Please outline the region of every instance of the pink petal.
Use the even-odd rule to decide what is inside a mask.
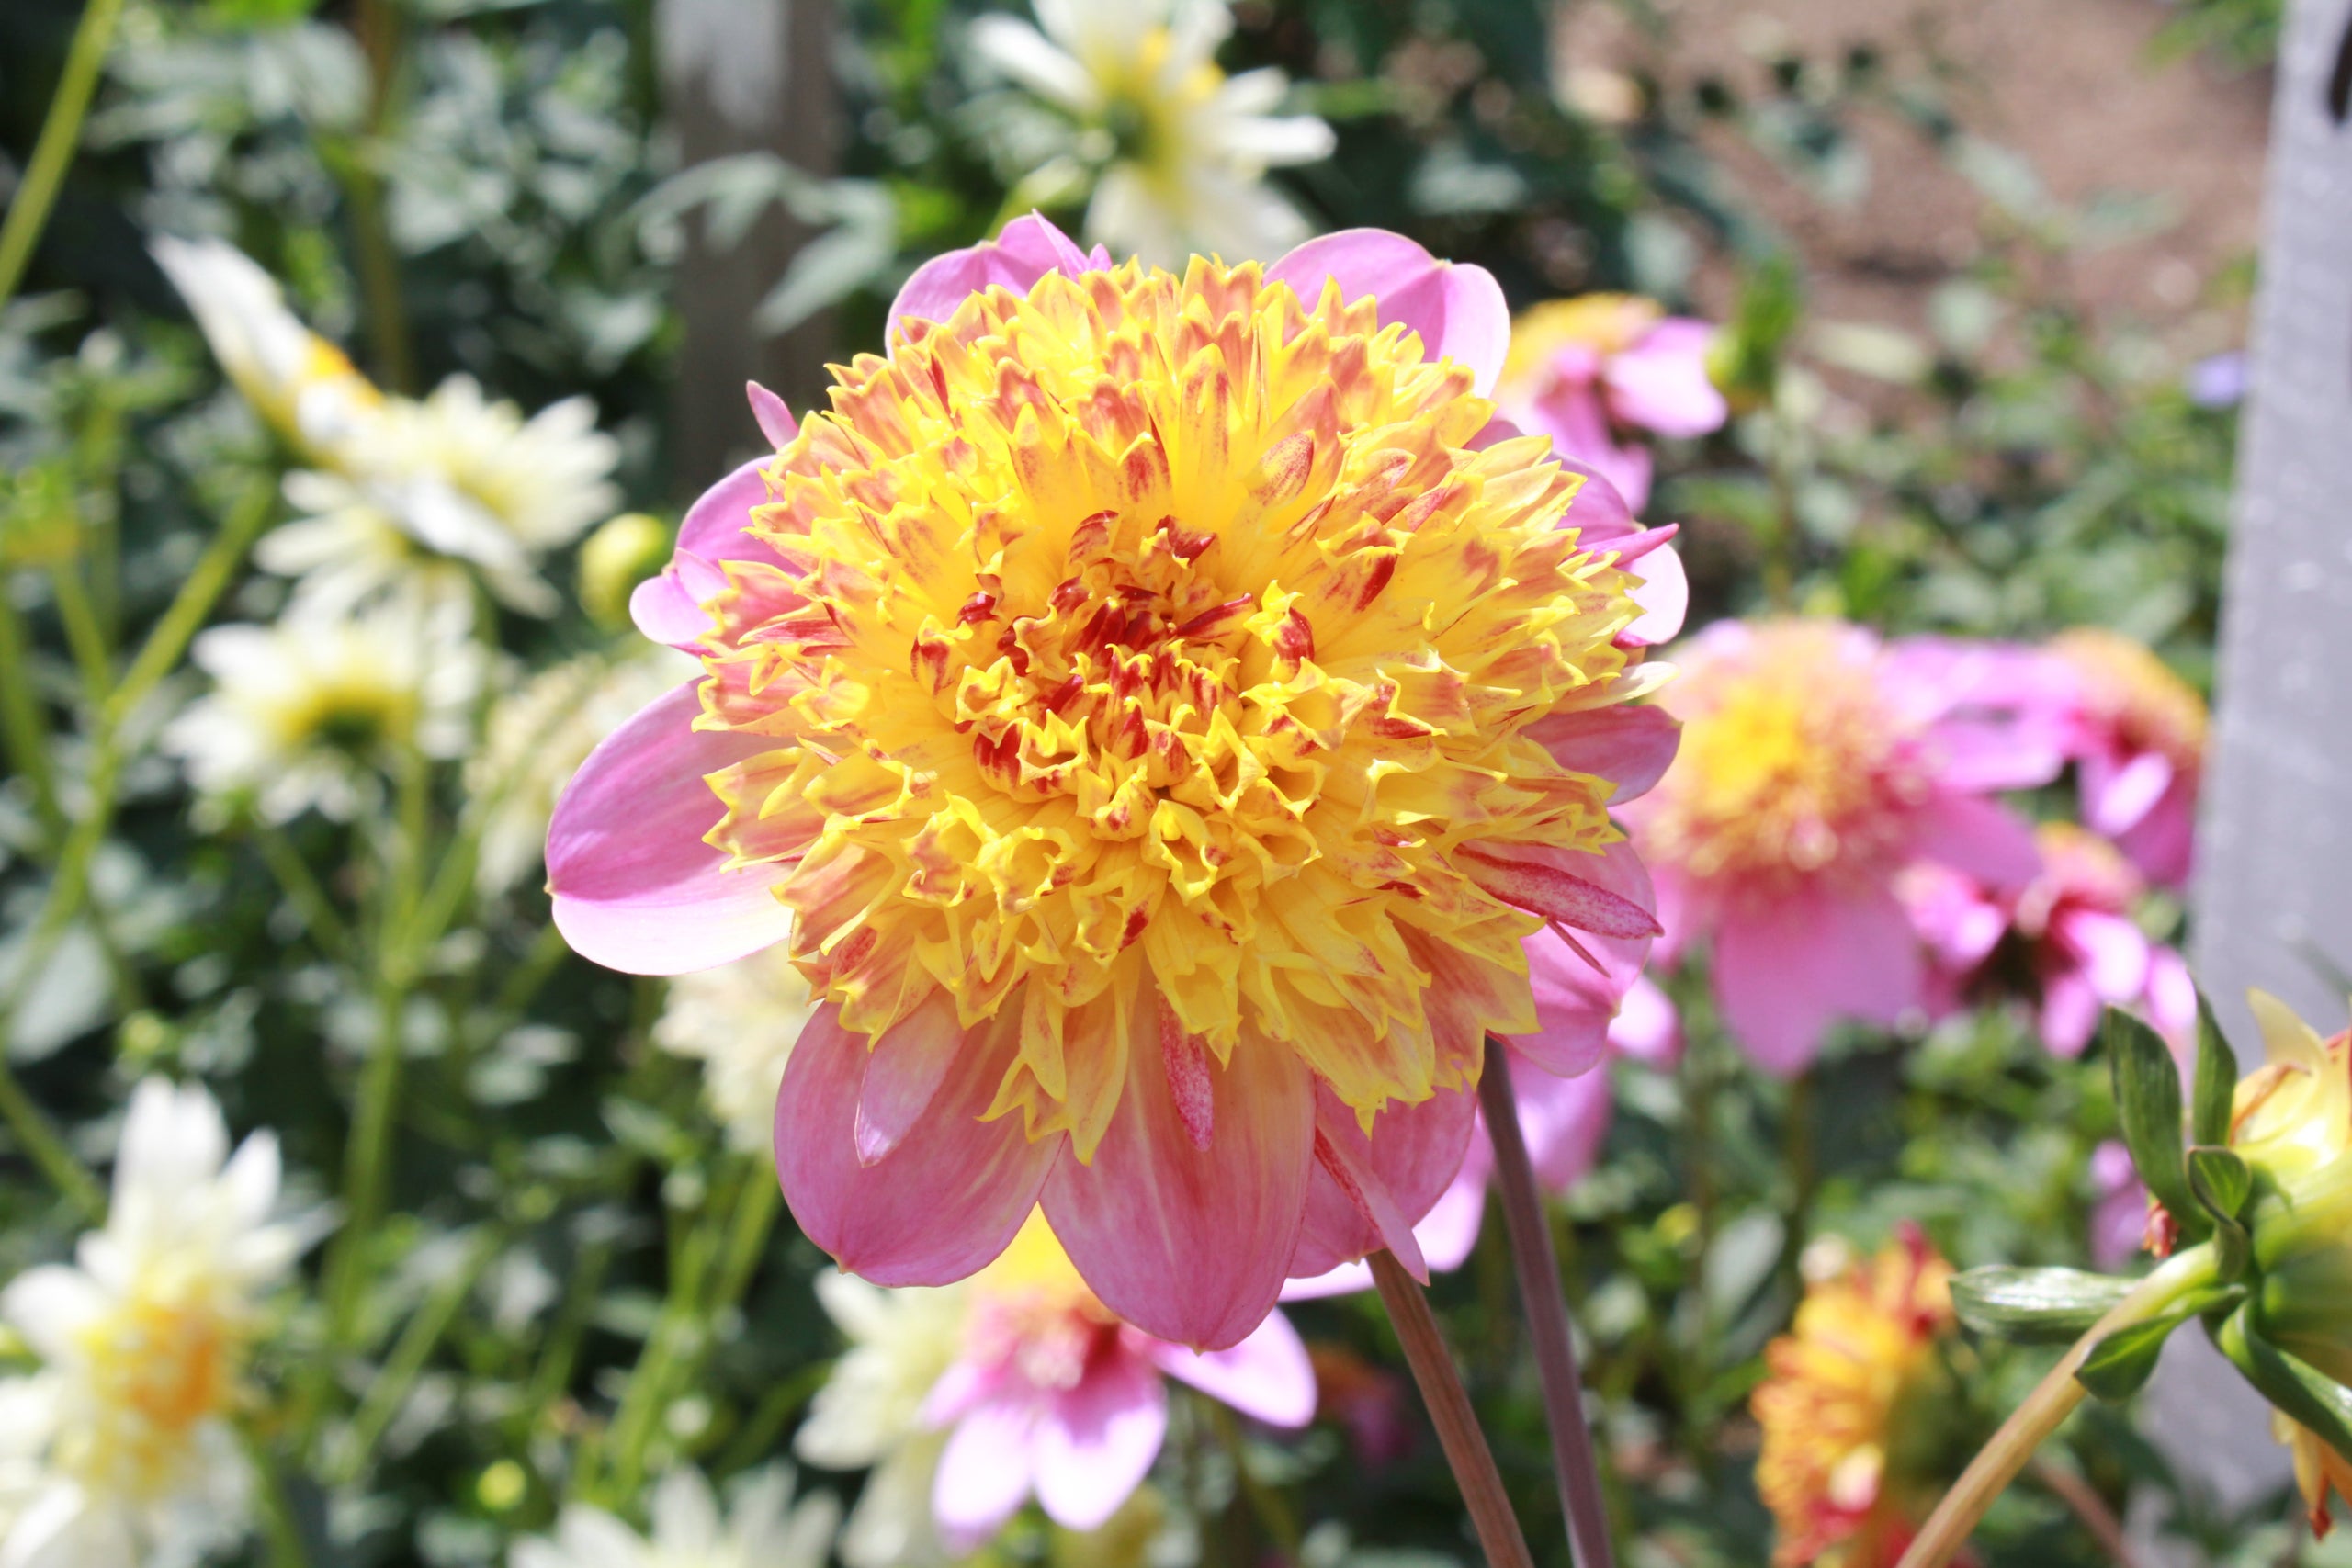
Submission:
[[[747,396],[758,427],[773,447],[780,450],[793,440],[798,430],[797,423],[782,398],[755,380],[746,383]]]
[[[1609,1075],[1604,1069],[1570,1079],[1541,1072],[1521,1072],[1512,1075],[1520,1122],[1537,1179],[1551,1193],[1563,1193],[1592,1168],[1612,1116],[1613,1099]]]
[[[944,990],[935,991],[910,1014],[875,1040],[864,1072],[854,1125],[854,1140],[860,1164],[871,1166],[897,1148],[933,1101],[963,1048],[965,1032],[959,1023],[955,1001]]]
[[[673,558],[662,573],[639,585],[630,598],[631,615],[640,632],[653,640],[693,651],[711,629],[710,618],[700,607],[727,585],[720,561],[741,559],[781,566],[781,557],[750,533],[752,509],[767,503],[771,498],[764,469],[773,458],[760,458],[741,465],[697,498],[682,522]]]
[[[1630,516],[1638,515],[1647,502],[1653,464],[1646,449],[1634,443],[1621,444],[1611,430],[1600,390],[1589,382],[1563,380],[1532,403],[1511,409],[1514,419],[1531,434],[1549,435],[1563,464],[1603,479]]]
[[[1629,1059],[1655,1067],[1669,1068],[1679,1060],[1683,1043],[1678,1012],[1672,1000],[1647,975],[1638,976],[1627,993],[1609,1031],[1610,1046]]]
[[[1956,870],[1994,887],[2020,887],[2040,874],[2042,861],[2030,825],[1996,801],[1975,796],[1946,795],[1931,799],[1918,813],[1914,850],[1920,857]]]
[[[827,1003],[806,1024],[787,1063],[776,1111],[775,1160],[784,1194],[802,1231],[847,1271],[888,1286],[945,1284],[967,1276],[1000,1254],[1035,1206],[1065,1142],[1060,1135],[1031,1141],[1018,1115],[981,1121],[1013,1059],[1016,1032],[989,1022],[968,1032],[945,1078],[895,1147],[870,1164],[861,1161],[855,1136],[856,1113],[869,1064],[868,1040],[841,1028],[838,1005]]]
[[[1615,638],[1618,646],[1630,648],[1655,646],[1670,641],[1679,633],[1689,607],[1689,584],[1679,555],[1670,548],[1656,548],[1645,554],[1634,571],[1642,581],[1629,594],[1644,613]]]
[[[1462,1266],[1474,1249],[1483,1224],[1487,1181],[1493,1157],[1482,1132],[1474,1137],[1458,1174],[1415,1227],[1416,1239],[1430,1269],[1445,1273]]]
[[[1534,1034],[1510,1036],[1510,1043],[1547,1076],[1568,1077],[1589,1072],[1602,1059],[1608,1031],[1624,995],[1639,970],[1638,956],[1629,964],[1617,961],[1595,941],[1580,942],[1581,954],[1558,932],[1547,928],[1523,940],[1539,1029]],[[1604,964],[1600,970],[1586,959],[1587,953]]]
[[[1114,1353],[1100,1359],[1079,1383],[1052,1401],[1037,1433],[1035,1483],[1040,1505],[1048,1517],[1067,1529],[1090,1531],[1105,1524],[1147,1476],[1164,1441],[1168,1415],[1166,1389],[1158,1372],[1141,1358]]]
[[[1608,779],[1616,786],[1609,801],[1612,809],[1645,794],[1657,783],[1677,754],[1681,732],[1679,722],[1661,706],[1622,705],[1552,715],[1531,725],[1521,733],[1548,750],[1555,762],[1566,769]]]
[[[1066,1158],[1054,1170],[1043,1196],[1048,1221],[1087,1283],[1110,1310],[1153,1337],[1202,1348],[1222,1348],[1244,1338],[1275,1304],[1300,1226],[1315,1133],[1311,1076],[1289,1046],[1253,1036],[1239,1041],[1227,1066],[1210,1067],[1212,1142],[1207,1150],[1195,1147],[1174,1098],[1157,1038],[1157,1006],[1141,1006],[1120,1100],[1091,1165]]]
[[[1845,1015],[1890,1027],[1921,1000],[1924,976],[1917,942],[1898,902],[1884,889],[1870,888],[1843,893],[1814,888],[1770,906],[1726,909],[1715,934],[1713,981],[1725,1024],[1756,1063],[1769,1072],[1791,1076],[1811,1064],[1830,1019]]]
[[[1468,1087],[1439,1091],[1428,1100],[1409,1104],[1393,1102],[1377,1115],[1368,1139],[1354,1114],[1325,1085],[1317,1084],[1316,1118],[1319,1137],[1345,1157],[1345,1166],[1363,1191],[1410,1231],[1428,1213],[1461,1169],[1476,1122],[1476,1093]],[[1318,1163],[1310,1184],[1306,1217],[1289,1272],[1310,1278],[1380,1247],[1385,1242],[1373,1218],[1329,1170]],[[1410,1246],[1419,1251],[1417,1234]]]
[[[1934,863],[1922,863],[1905,869],[1899,882],[1903,902],[1914,928],[1939,965],[1956,972],[1971,971],[1991,953],[2009,926],[2010,915],[2004,906],[1996,902],[1973,878]]]
[[[2038,1025],[2045,1046],[2054,1055],[2070,1059],[2081,1055],[2096,1031],[2103,1006],[2098,994],[2080,972],[2070,971],[2051,976],[2045,981]]]
[[[1278,1310],[1241,1342],[1226,1349],[1204,1354],[1152,1340],[1146,1353],[1162,1371],[1270,1426],[1301,1427],[1312,1419],[1316,1406],[1316,1382],[1309,1357],[1296,1331]]]
[[[729,871],[727,855],[702,841],[725,811],[704,776],[777,747],[775,738],[691,728],[701,710],[696,682],[686,682],[642,709],[591,752],[555,805],[546,856],[555,923],[576,952],[607,967],[632,974],[673,975],[715,966],[763,949],[790,934],[792,914],[769,890],[785,871],[770,864]]]
[[[2153,751],[2137,753],[2118,767],[2103,760],[2086,760],[2082,769],[2084,824],[2110,838],[2129,830],[2142,820],[2172,785],[2175,774],[2173,764],[2163,755]]]
[[[933,1517],[946,1544],[959,1555],[974,1551],[992,1538],[1028,1496],[1040,1461],[1042,1410],[1031,1395],[1012,1395],[979,1406],[959,1421],[943,1450],[933,1481]]]
[[[1661,930],[1652,910],[1610,886],[1600,854],[1577,849],[1524,841],[1476,841],[1458,848],[1454,854],[1473,881],[1498,899],[1581,931],[1632,940],[1654,938]]]
[[[1355,1293],[1373,1289],[1374,1284],[1369,1264],[1360,1258],[1338,1263],[1321,1272],[1287,1280],[1279,1297],[1283,1303],[1303,1302]]]
[[[1679,318],[1659,321],[1630,349],[1610,357],[1603,371],[1611,410],[1620,422],[1669,437],[1697,437],[1720,428],[1729,416],[1728,402],[1709,378],[1707,361],[1715,329],[1705,322]]]
[[[1033,213],[1008,223],[996,240],[943,254],[919,267],[904,285],[891,305],[886,325],[886,342],[897,342],[902,319],[945,321],[969,296],[998,285],[1023,296],[1047,272],[1059,271],[1065,277],[1075,278],[1089,271],[1108,269],[1111,258],[1099,248],[1090,256],[1043,216]]]
[[[2139,999],[2147,986],[2152,946],[2137,924],[2122,916],[2089,909],[2066,909],[2053,919],[2052,934],[2078,958],[2084,977],[2100,1000],[2120,1005]]]
[[[1412,1230],[1414,1219],[1407,1214],[1349,1141],[1329,1136],[1319,1120],[1315,1151],[1320,1174],[1335,1184],[1357,1217],[1366,1253],[1383,1248],[1392,1254],[1409,1275],[1425,1284],[1428,1280],[1428,1268]]]
[[[2170,789],[2139,822],[2116,836],[2116,844],[2152,882],[2177,890],[2186,886],[2193,868],[2196,787],[2192,777],[2177,774]]]
[[[2173,1047],[2177,1055],[2188,1055],[2195,1036],[2198,1016],[2195,984],[2180,953],[2167,944],[2153,947],[2143,1003],[2151,1022]]]
[[[1371,295],[1376,301],[1380,324],[1401,323],[1420,337],[1428,359],[1452,359],[1471,369],[1477,395],[1491,394],[1510,349],[1510,310],[1498,284],[1482,266],[1441,262],[1411,239],[1377,229],[1352,229],[1324,235],[1299,245],[1268,269],[1265,281],[1288,283],[1310,310],[1318,303],[1327,278],[1336,280],[1347,303]]]
[[[1540,417],[1526,434],[1550,436],[1554,442],[1554,458],[1564,471],[1582,479],[1559,525],[1577,530],[1580,543],[1586,548],[1599,549],[1642,532],[1642,526],[1613,479],[1564,447],[1557,432]],[[1488,430],[1504,422],[1500,416],[1489,422]]]

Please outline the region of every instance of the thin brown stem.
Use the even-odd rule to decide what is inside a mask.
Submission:
[[[2118,1568],[2139,1568],[2120,1518],[2085,1477],[2061,1464],[2037,1457],[2029,1468],[2035,1480],[2064,1504]]]
[[[1524,1313],[1533,1343],[1563,1507],[1577,1568],[1613,1568],[1612,1544],[1595,1447],[1584,1412],[1582,1379],[1551,1232],[1520,1123],[1506,1048],[1489,1036],[1479,1089]]]
[[[1490,1568],[1533,1568],[1530,1553],[1491,1454],[1437,1323],[1421,1290],[1390,1252],[1382,1249],[1369,1259],[1379,1295],[1395,1328],[1467,1507]]]

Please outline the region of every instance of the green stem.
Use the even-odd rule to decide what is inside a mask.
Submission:
[[[307,1551],[283,1482],[282,1471],[265,1438],[249,1426],[241,1424],[239,1434],[258,1483],[256,1488],[271,1568],[307,1568]]]
[[[122,0],[88,0],[73,37],[58,86],[48,109],[31,157],[0,229],[0,307],[13,298],[39,242],[77,146],[85,120],[121,8]]]
[[[611,1259],[612,1248],[608,1242],[595,1242],[584,1247],[574,1261],[562,1306],[531,1374],[522,1408],[534,1416],[546,1412],[567,1388],[597,1301],[598,1292]]]
[[[54,600],[70,649],[82,676],[86,699],[94,711],[105,705],[113,682],[111,656],[100,621],[76,561],[58,562],[49,572]]]
[[[1261,1527],[1273,1541],[1288,1563],[1296,1564],[1301,1561],[1303,1541],[1295,1517],[1282,1495],[1254,1473],[1249,1463],[1242,1431],[1230,1408],[1215,1399],[1201,1395],[1198,1402],[1207,1407],[1211,1423],[1234,1471],[1240,1490]]]
[[[505,1241],[498,1228],[490,1225],[478,1232],[458,1268],[436,1288],[408,1322],[363,1398],[353,1419],[347,1443],[329,1478],[337,1484],[357,1482],[384,1433],[409,1398],[432,1355],[472,1289]]]
[[[312,939],[329,957],[341,958],[350,953],[351,936],[324,890],[291,842],[277,826],[256,816],[249,819],[250,835],[268,869],[302,919]]]
[[[0,1042],[0,1113],[27,1154],[89,1224],[102,1224],[107,1209],[106,1193],[96,1178],[71,1150],[50,1120],[28,1095],[6,1061],[5,1042]]]
[[[1945,1495],[1901,1559],[1898,1568],[1944,1568],[1963,1548],[1985,1511],[2083,1399],[2086,1392],[2075,1374],[2092,1348],[2116,1330],[2151,1318],[2185,1293],[2212,1281],[2217,1265],[2210,1247],[2202,1246],[2177,1256],[2148,1276],[2072,1346],[1978,1453]]]
[[[28,781],[33,790],[35,808],[51,842],[62,840],[67,829],[67,819],[59,800],[49,752],[47,726],[40,701],[31,683],[28,644],[21,616],[9,595],[5,576],[0,576],[0,738],[5,738],[10,764],[16,773]]]

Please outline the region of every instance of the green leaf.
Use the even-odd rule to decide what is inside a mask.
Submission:
[[[2184,1319],[2169,1313],[2159,1318],[2128,1325],[2106,1336],[2094,1346],[2076,1371],[2075,1377],[2093,1395],[2109,1402],[2120,1402],[2137,1392],[2152,1375],[2165,1340]]]
[[[2243,1158],[2226,1147],[2192,1146],[2187,1153],[2187,1171],[2193,1194],[2217,1221],[2235,1222],[2244,1208],[2252,1190],[2252,1174]]]
[[[2341,1457],[2352,1461],[2352,1392],[2305,1362],[2262,1338],[2248,1320],[2248,1309],[2242,1305],[2213,1334],[2214,1343],[2272,1404],[2328,1443]]]
[[[1955,1310],[1962,1324],[1977,1333],[2016,1340],[2071,1340],[2087,1330],[2131,1291],[2134,1281],[2070,1269],[1994,1266],[1969,1270],[1951,1279],[1951,1289]]]
[[[2199,1042],[2195,1076],[2191,1137],[2195,1144],[2222,1145],[2228,1142],[2239,1069],[2235,1055],[2223,1036],[2208,998],[2200,988],[2198,992]]]
[[[2148,1024],[2115,1008],[2106,1011],[2103,1033],[2114,1075],[2114,1089],[2123,1137],[2143,1182],[2177,1224],[2186,1240],[2199,1240],[2212,1229],[2207,1215],[2194,1200],[2187,1179],[2182,1144],[2183,1112],[2179,1075],[2168,1047]]]

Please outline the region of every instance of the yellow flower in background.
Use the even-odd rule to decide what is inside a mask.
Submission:
[[[1308,235],[1308,223],[1284,197],[1261,181],[1267,169],[1328,158],[1336,143],[1332,130],[1317,117],[1272,115],[1289,86],[1282,72],[1268,68],[1227,78],[1214,57],[1233,22],[1223,0],[1035,0],[1036,28],[1011,17],[985,16],[972,24],[973,47],[1001,73],[1070,116],[1081,128],[1065,166],[1072,183],[1095,170],[1084,238],[1162,266],[1179,267],[1193,251],[1232,259],[1271,260]]]
[[[1819,1562],[1840,1568],[1883,1568],[1895,1562],[1934,1499],[1940,1477],[1917,1473],[1921,1454],[1939,1435],[1928,1412],[1945,1382],[1936,1341],[1955,1326],[1949,1289],[1951,1269],[1914,1226],[1895,1244],[1869,1259],[1843,1262],[1809,1281],[1792,1329],[1766,1348],[1768,1376],[1750,1402],[1763,1436],[1757,1473],[1758,1491],[1778,1524],[1775,1568]]]
[[[0,1294],[0,1314],[43,1360],[41,1373],[0,1388],[0,1562],[102,1568],[190,1558],[240,1539],[248,1525],[253,1477],[232,1423],[251,1399],[245,1364],[264,1325],[264,1294],[286,1276],[311,1236],[311,1226],[276,1218],[281,1168],[275,1137],[257,1133],[232,1154],[220,1111],[204,1090],[149,1079],[135,1091],[122,1134],[107,1224],[81,1240],[74,1263],[29,1269]]]

